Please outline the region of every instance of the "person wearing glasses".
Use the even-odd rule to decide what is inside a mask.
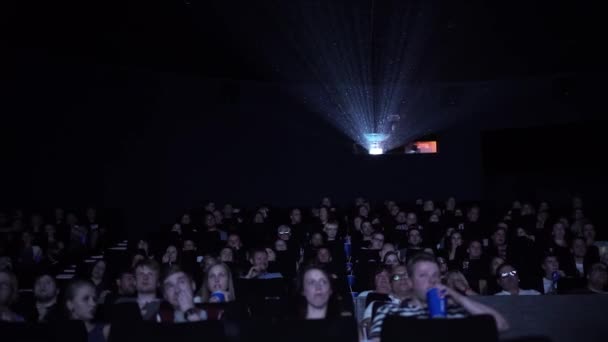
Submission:
[[[427,292],[431,289],[437,289],[447,301],[445,308],[445,319],[462,318],[473,315],[489,315],[493,317],[498,331],[505,331],[509,329],[509,322],[496,310],[441,284],[439,266],[434,256],[426,253],[419,253],[409,260],[406,268],[408,277],[402,280],[407,281],[411,291],[411,296],[402,300],[400,304],[386,304],[380,307],[373,317],[368,339],[373,342],[380,342],[384,320],[387,316],[391,315],[423,319],[429,319],[431,311],[427,302]],[[393,272],[393,283],[396,279],[396,272]],[[400,274],[397,281],[402,281]]]
[[[540,295],[541,293],[535,290],[531,289],[522,289],[518,286],[520,281],[517,270],[512,266],[506,263],[504,263],[497,268],[496,272],[497,282],[501,289],[503,290],[495,294],[499,296],[510,295]]]
[[[398,264],[392,268],[389,278],[390,284],[390,291],[388,294],[388,299],[387,303],[398,305],[403,301],[409,299],[412,295],[412,285],[408,275],[408,273],[406,265]],[[370,328],[374,313],[374,306],[375,300],[366,307],[361,323],[361,327],[365,330],[365,334],[369,333],[369,328]],[[376,310],[379,308],[376,304]]]

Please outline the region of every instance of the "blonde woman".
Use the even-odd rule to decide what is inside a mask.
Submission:
[[[210,266],[208,270],[203,278],[203,282],[198,294],[198,298],[197,302],[202,303],[215,303],[236,301],[236,298],[232,274],[229,267],[224,263],[219,262]]]
[[[466,296],[470,296],[479,295],[471,289],[467,280],[463,274],[459,271],[453,271],[449,271],[446,275],[446,285],[451,288],[457,291]]]

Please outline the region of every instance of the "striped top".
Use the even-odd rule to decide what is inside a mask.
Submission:
[[[384,305],[378,309],[377,313],[374,316],[370,331],[369,338],[380,338],[381,334],[382,326],[384,319],[389,315],[397,315],[403,317],[414,317],[424,319],[431,317],[428,307],[423,307],[413,304],[409,301],[398,304],[391,303]],[[449,305],[446,309],[447,318],[463,318],[470,315],[460,305]]]

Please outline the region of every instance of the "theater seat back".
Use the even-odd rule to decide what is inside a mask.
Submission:
[[[408,342],[441,341],[491,342],[498,341],[498,334],[494,318],[488,315],[480,315],[457,319],[423,319],[403,317],[392,315],[385,318],[382,328],[381,338],[382,342],[394,342],[407,340]]]

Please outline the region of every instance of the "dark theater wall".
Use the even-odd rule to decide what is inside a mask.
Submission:
[[[93,204],[125,210],[129,226],[148,230],[172,219],[183,209],[199,206],[206,200],[232,201],[239,205],[271,204],[281,206],[317,203],[321,196],[328,195],[343,203],[361,195],[376,199],[388,198],[411,199],[419,197],[444,198],[452,194],[463,199],[479,198],[480,192],[480,155],[479,138],[476,131],[457,126],[439,133],[439,155],[379,156],[353,155],[350,141],[308,109],[296,103],[276,85],[244,82],[239,85],[225,81],[209,81],[174,73],[163,73],[79,63],[51,59],[43,64],[22,64],[9,108],[12,113],[10,134],[3,136],[8,157],[6,165],[16,165],[3,170],[3,204],[8,206],[49,207],[57,205],[77,207]]]
[[[452,194],[462,199],[475,199],[480,197],[480,155],[479,138],[476,131],[455,126],[439,134],[439,155],[370,156],[353,154],[351,142],[317,116],[294,102],[275,86],[243,83],[238,87],[240,96],[228,103],[216,85],[173,75],[157,75],[160,91],[154,108],[163,118],[148,123],[126,147],[122,163],[114,165],[106,177],[105,201],[128,209],[137,217],[157,215],[152,221],[168,222],[185,209],[202,205],[205,200],[230,201],[238,205],[251,206],[267,203],[275,206],[310,205],[317,203],[321,196],[330,196],[339,203],[350,203],[354,197],[361,195],[374,199],[412,199],[420,197],[443,199]]]
[[[184,74],[90,63],[58,57],[24,53],[13,71],[5,104],[5,124],[2,128],[2,206],[48,207],[56,206],[81,207],[91,204],[125,211],[129,227],[146,230],[155,229],[159,223],[171,221],[184,209],[200,206],[205,200],[228,201],[245,206],[267,203],[282,206],[317,203],[326,194],[342,204],[361,194],[372,199],[411,199],[422,197],[441,200],[451,195],[463,200],[514,196],[533,197],[517,188],[540,185],[556,197],[576,190],[581,180],[586,180],[585,189],[602,190],[584,174],[545,172],[548,178],[494,172],[507,170],[499,166],[482,168],[480,131],[519,126],[523,130],[540,122],[565,122],[578,120],[582,114],[595,112],[584,107],[573,111],[558,102],[543,110],[552,100],[549,93],[532,103],[524,96],[503,99],[499,106],[488,99],[480,100],[473,113],[438,131],[439,155],[376,156],[352,155],[352,142],[285,92],[279,83],[243,82],[204,79]],[[486,153],[501,161],[501,142],[497,141]],[[585,91],[587,107],[592,108],[593,93]],[[597,155],[586,154],[591,166],[596,165]],[[509,160],[518,161],[518,153],[512,153]],[[563,156],[567,164],[573,157]],[[601,139],[596,148],[601,151]]]

